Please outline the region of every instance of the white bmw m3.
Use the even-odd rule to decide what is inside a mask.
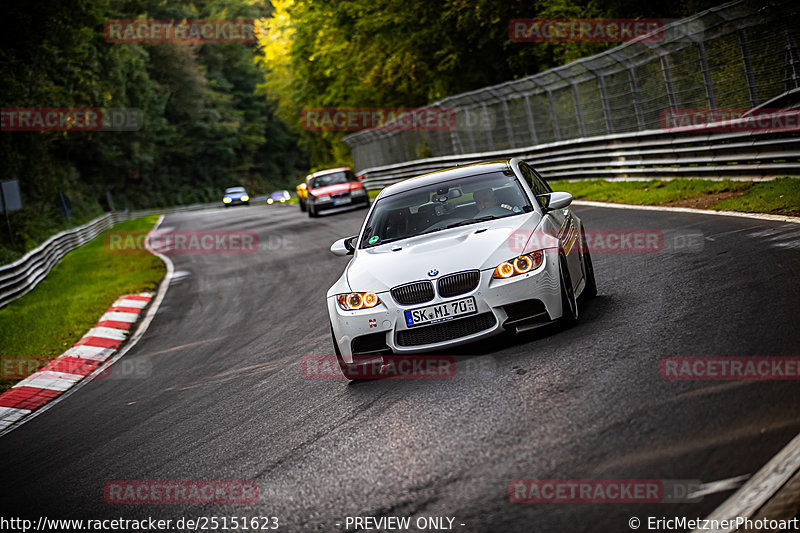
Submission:
[[[592,298],[597,292],[592,263],[581,220],[571,212],[572,195],[553,191],[533,168],[516,158],[461,166],[411,178],[385,188],[374,202],[358,235],[339,240],[330,247],[335,255],[353,255],[344,272],[326,295],[335,352],[345,376],[360,375],[358,368],[374,364],[385,356],[431,352],[497,335],[505,331],[520,332],[558,321],[569,327],[578,320],[578,297]]]

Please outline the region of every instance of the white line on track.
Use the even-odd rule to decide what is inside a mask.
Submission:
[[[776,215],[757,213],[747,213],[731,211],[719,211],[689,208],[679,207],[655,206],[649,206],[611,203],[581,200],[576,200],[572,202],[573,205],[594,207],[621,209],[646,210],[669,212],[688,213],[722,216],[732,216],[762,220],[779,221],[800,224],[800,217],[796,217],[781,215]]]

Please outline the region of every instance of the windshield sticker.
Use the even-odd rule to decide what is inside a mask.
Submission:
[[[369,244],[373,244],[379,241],[380,237],[376,235],[371,237],[368,242]]]

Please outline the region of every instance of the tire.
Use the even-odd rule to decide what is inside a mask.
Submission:
[[[306,207],[306,203],[302,199],[298,199],[298,204],[299,202],[301,212],[306,212],[307,208]]]
[[[577,324],[579,315],[578,304],[571,281],[571,278],[568,270],[565,255],[559,254],[559,272],[561,291],[562,313],[559,322],[563,328],[568,328]]]
[[[585,287],[580,297],[587,299],[591,299],[597,296],[597,288],[594,270],[590,252],[583,228],[581,228],[582,247],[584,251],[583,258],[583,267],[585,279]]]
[[[308,214],[309,218],[314,218],[318,216],[314,206],[312,205],[314,204],[309,204],[307,207]]]

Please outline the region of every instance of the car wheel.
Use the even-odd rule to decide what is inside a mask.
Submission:
[[[583,261],[585,281],[585,287],[581,295],[587,299],[594,298],[597,294],[597,288],[591,255],[583,228],[581,228],[582,245],[584,252],[583,257]]]
[[[559,321],[562,326],[566,328],[574,326],[578,321],[578,306],[567,265],[565,255],[559,254],[559,273],[561,289],[562,315]]]
[[[317,215],[317,213],[314,206],[311,204],[310,203],[307,207],[308,214],[310,218],[315,218]]]
[[[364,364],[348,363],[344,361],[337,343],[335,337],[332,326],[331,327],[331,336],[335,354],[336,354],[340,369],[345,378],[351,381],[361,381],[375,379],[379,376],[368,377],[368,367]]]
[[[306,207],[306,203],[301,199],[299,199],[298,202],[299,203],[301,212],[306,212],[307,208]]]

